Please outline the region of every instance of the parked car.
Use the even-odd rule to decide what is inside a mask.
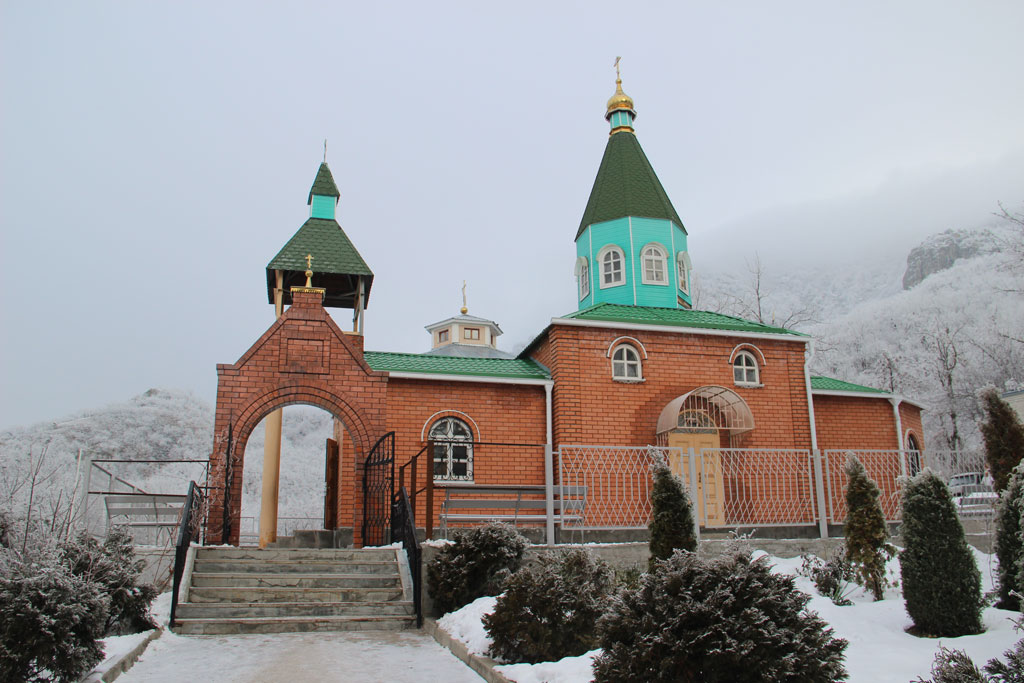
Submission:
[[[993,482],[984,472],[969,472],[955,475],[950,478],[948,484],[949,488],[954,499],[958,499],[966,495],[977,493],[985,493],[993,491]]]

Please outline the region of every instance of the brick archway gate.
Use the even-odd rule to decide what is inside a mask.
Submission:
[[[250,435],[263,418],[278,408],[294,404],[307,404],[322,408],[343,422],[351,439],[353,456],[343,464],[344,493],[339,502],[339,518],[352,521],[356,544],[361,545],[362,500],[360,487],[353,483],[361,482],[363,464],[368,450],[385,431],[387,373],[372,370],[363,359],[363,336],[343,332],[323,308],[321,292],[292,290],[293,304],[235,364],[218,364],[218,387],[213,450],[210,457],[209,506],[206,527],[207,542],[238,544],[245,446]]]

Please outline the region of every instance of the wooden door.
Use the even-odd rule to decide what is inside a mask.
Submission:
[[[695,509],[699,522],[706,526],[724,526],[724,487],[721,472],[721,456],[716,452],[709,453],[701,457],[701,449],[717,449],[721,446],[718,432],[711,430],[689,432],[670,432],[668,436],[668,447],[682,449],[671,453],[669,459],[670,467],[675,474],[681,477],[688,489],[690,485],[690,470],[688,450],[692,447],[696,455],[697,493]]]
[[[326,461],[325,466],[324,526],[328,530],[333,530],[338,527],[339,471],[339,449],[338,442],[333,439],[327,439],[325,450]]]

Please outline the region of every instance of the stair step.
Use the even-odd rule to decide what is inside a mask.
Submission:
[[[182,619],[221,619],[267,617],[284,617],[365,616],[408,616],[414,614],[415,610],[412,601],[395,600],[391,601],[330,602],[263,602],[183,603],[178,606],[176,616]]]
[[[331,616],[329,617],[267,617],[220,619],[178,619],[174,631],[179,634],[212,635],[233,634],[332,631],[393,630],[415,628],[415,617],[404,616]]]
[[[402,585],[397,570],[394,575],[336,574],[291,573],[287,574],[223,573],[202,573],[196,572],[192,574],[192,585],[196,587],[264,587],[323,588],[388,588]]]
[[[388,561],[347,561],[300,559],[293,560],[289,559],[197,559],[193,570],[198,573],[298,573],[321,574],[335,573],[354,574],[394,574],[398,571],[393,557]]]
[[[241,603],[316,602],[386,602],[404,599],[401,587],[395,586],[388,588],[284,588],[265,586],[253,587],[193,586],[188,593],[189,602],[232,602]]]
[[[393,561],[395,557],[395,548],[331,549],[284,548],[272,548],[264,549],[245,547],[203,547],[198,549],[196,557],[197,561],[210,559],[215,560],[253,559],[258,560],[297,560],[302,559],[331,561]]]

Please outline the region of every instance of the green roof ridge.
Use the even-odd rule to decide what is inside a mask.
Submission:
[[[861,393],[882,394],[889,394],[886,391],[833,378],[822,376],[811,376],[811,384],[812,390],[831,391],[840,391]]]
[[[576,238],[580,237],[588,225],[629,216],[666,219],[672,221],[686,232],[683,224],[635,135],[627,130],[610,135]]]
[[[305,271],[307,266],[306,259],[307,254],[312,254],[314,258],[311,267],[314,273],[327,273],[357,275],[374,275],[338,222],[331,219],[309,218],[268,264],[267,269]]]
[[[499,378],[536,379],[549,379],[550,375],[542,366],[531,359],[477,358],[394,352],[366,351],[363,356],[372,369],[380,371],[458,375]]]
[[[340,192],[334,180],[328,164],[322,161],[308,195],[307,204],[311,204],[313,195],[340,197]]]
[[[724,330],[729,331],[792,335],[804,337],[809,335],[785,328],[773,326],[719,313],[689,309],[646,306],[637,306],[607,303],[600,303],[561,317],[563,318],[612,322],[630,322],[644,324]]]

